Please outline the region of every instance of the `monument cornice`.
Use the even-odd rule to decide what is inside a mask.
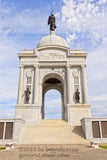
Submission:
[[[38,51],[46,49],[55,48],[56,49],[60,49],[64,50],[69,51],[69,49],[70,48],[61,46],[57,45],[59,46],[55,45],[53,45],[49,46],[51,45],[48,45],[44,46],[36,48],[37,50]]]
[[[70,50],[69,55],[68,53],[68,58],[71,57],[85,57],[86,58],[88,54],[89,53],[84,53],[84,50]]]
[[[19,58],[19,59],[23,57],[27,57],[25,58],[30,57],[37,57],[37,55],[33,53],[19,53],[17,54]]]

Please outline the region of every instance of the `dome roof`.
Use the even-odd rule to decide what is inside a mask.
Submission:
[[[56,33],[51,33],[51,34],[42,38],[39,42],[37,46],[37,48],[47,46],[56,46],[67,47],[68,49],[68,45],[67,42],[61,37],[54,34]]]

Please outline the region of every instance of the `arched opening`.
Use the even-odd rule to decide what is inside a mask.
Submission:
[[[44,119],[62,119],[62,108],[61,93],[57,90],[55,89],[51,89],[49,90],[45,93],[44,104]]]
[[[44,119],[65,119],[65,113],[64,96],[64,89],[63,78],[59,75],[61,74],[54,73],[50,73],[45,76],[44,77],[42,83],[42,101],[41,114],[41,118]],[[55,103],[56,102],[58,103]]]

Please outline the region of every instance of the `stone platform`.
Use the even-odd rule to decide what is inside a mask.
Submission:
[[[2,151],[0,151],[0,160],[55,160],[53,159],[60,160],[106,160],[107,158],[107,150],[101,149],[102,148],[95,149],[91,148],[90,145],[87,144],[83,145],[77,144],[79,145],[63,145],[59,144],[55,145],[56,144],[49,145],[51,144],[45,145],[45,144],[43,145],[22,145],[16,146],[13,148],[7,151],[6,150]]]

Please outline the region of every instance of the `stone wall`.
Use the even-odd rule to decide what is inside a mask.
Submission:
[[[106,142],[107,144],[107,118],[83,118],[81,121],[81,123],[86,139],[90,139],[88,140],[93,141]]]
[[[13,141],[13,135],[14,123],[14,119],[0,119],[0,141],[1,145],[3,143],[5,143]]]

